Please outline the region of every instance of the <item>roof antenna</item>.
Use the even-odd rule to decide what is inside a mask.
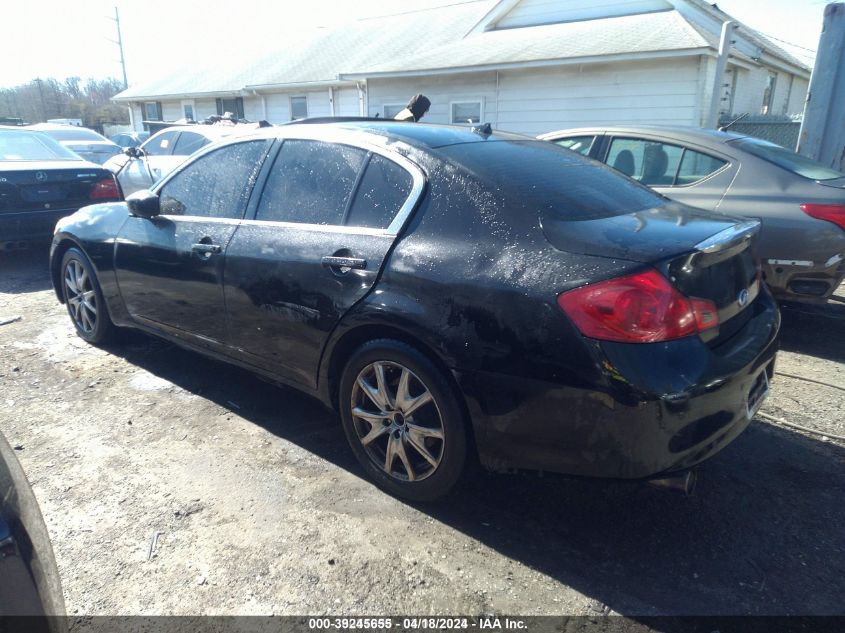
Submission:
[[[742,114],[735,119],[731,121],[727,124],[718,128],[718,131],[724,132],[728,130],[732,126],[744,118],[748,116],[748,112]]]

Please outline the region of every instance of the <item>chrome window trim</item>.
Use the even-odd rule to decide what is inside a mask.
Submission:
[[[392,221],[386,229],[378,229],[341,225],[328,225],[253,219],[239,219],[235,220],[205,216],[161,215],[161,217],[186,219],[195,218],[189,221],[229,221],[246,225],[271,226],[303,230],[318,230],[340,233],[396,237],[401,231],[422,196],[426,183],[425,175],[421,168],[412,161],[391,148],[385,147],[371,139],[376,136],[357,130],[332,127],[320,128],[309,125],[298,126],[293,124],[258,132],[257,134],[225,139],[219,142],[214,142],[199,150],[189,159],[173,170],[151,189],[157,194],[174,177],[196,161],[223,146],[246,142],[276,140],[283,142],[287,140],[309,140],[349,146],[379,155],[397,164],[412,176],[412,185],[410,193]],[[385,143],[396,143],[390,139],[384,138]]]

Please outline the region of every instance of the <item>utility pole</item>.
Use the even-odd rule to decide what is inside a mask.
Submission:
[[[804,115],[799,135],[798,153],[837,170],[845,169],[845,131],[842,122],[845,117],[845,69],[842,64],[845,59],[845,3],[829,3],[824,10],[823,26],[804,110]]]
[[[724,92],[723,82],[724,82],[725,71],[730,53],[734,26],[734,22],[730,21],[723,22],[722,28],[719,49],[712,89],[711,99],[706,120],[703,127],[708,128],[716,128],[718,123],[719,115],[719,110]]]
[[[115,18],[110,18],[116,23],[117,35],[118,40],[109,40],[118,45],[120,55],[120,61],[123,77],[123,86],[124,90],[128,88],[128,84],[125,63],[120,24],[118,9],[116,5],[114,9],[115,13]]]

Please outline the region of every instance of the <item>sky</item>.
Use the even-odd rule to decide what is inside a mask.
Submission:
[[[281,38],[293,39],[304,31],[322,26],[326,27],[361,17],[397,13],[412,9],[460,2],[464,0],[414,0],[412,4],[388,0],[313,0],[304,3],[287,0],[238,0],[229,2],[170,0],[32,0],[28,2],[4,3],[0,27],[0,87],[10,87],[41,77],[121,78],[117,37],[114,19],[115,5],[119,10],[127,74],[130,85],[147,81],[168,70],[176,61],[181,65],[194,59],[212,56],[224,59],[259,50],[261,46]],[[821,29],[825,0],[718,0],[721,9],[763,33],[796,45],[801,48],[782,46],[811,65]]]

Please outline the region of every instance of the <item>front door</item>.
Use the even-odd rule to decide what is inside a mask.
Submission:
[[[269,173],[254,219],[244,221],[238,228],[228,248],[224,285],[231,326],[232,344],[249,355],[251,362],[310,387],[314,387],[320,356],[328,336],[342,316],[371,289],[401,225],[410,212],[422,187],[422,176],[418,169],[400,157],[383,155],[347,145],[305,140],[285,140]]]
[[[161,206],[161,214],[151,219],[130,217],[119,233],[116,248],[116,276],[123,300],[132,317],[141,323],[200,343],[216,346],[224,344],[227,337],[227,321],[223,302],[222,281],[226,248],[245,210],[255,176],[265,153],[268,141],[250,141],[226,146],[203,155],[178,171],[157,190]]]

